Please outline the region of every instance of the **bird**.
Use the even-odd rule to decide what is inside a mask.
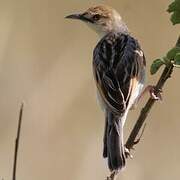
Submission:
[[[144,53],[137,39],[132,36],[126,24],[118,12],[114,9],[105,5],[97,5],[87,9],[85,12],[68,15],[66,18],[80,20],[84,22],[99,35],[99,40],[93,52],[93,61],[92,66],[94,78],[97,89],[97,95],[105,116],[105,124],[103,142],[103,157],[107,158],[108,166],[111,172],[117,172],[123,169],[126,164],[126,154],[128,151],[124,144],[124,135],[123,128],[129,111],[138,101],[142,93],[146,75],[145,71],[146,69],[146,61]]]

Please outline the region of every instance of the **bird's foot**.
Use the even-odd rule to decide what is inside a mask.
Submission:
[[[152,85],[148,85],[143,91],[140,95],[135,101],[130,108],[130,110],[132,110],[136,108],[138,103],[147,92],[149,92],[151,98],[155,100],[161,100],[162,102],[162,97],[161,93],[162,95],[162,90],[160,89],[156,89],[156,87]]]
[[[155,100],[161,100],[162,102],[162,94],[161,96],[162,90],[160,89],[157,90],[155,87],[156,86],[149,85],[145,88],[149,91],[150,95],[150,97]]]
[[[130,157],[132,159],[133,158],[132,154],[131,154],[129,149],[125,147],[124,148],[126,158]]]

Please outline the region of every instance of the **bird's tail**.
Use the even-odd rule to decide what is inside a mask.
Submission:
[[[123,138],[123,129],[122,120],[117,117],[113,114],[108,112],[106,116],[105,128],[104,137],[104,145],[103,156],[104,158],[108,158],[108,164],[109,168],[111,171],[115,170],[119,170],[123,168],[125,165],[125,156]]]

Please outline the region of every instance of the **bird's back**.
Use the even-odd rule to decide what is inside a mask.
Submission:
[[[144,84],[144,74],[142,77],[142,73],[145,74],[145,58],[143,53],[137,40],[128,34],[116,33],[111,32],[102,38],[94,49],[93,62],[94,75],[100,95],[101,95],[104,102],[108,108],[115,112],[123,113],[127,107],[130,97],[133,86],[132,88],[131,86],[133,82],[135,86],[136,80],[140,84]]]

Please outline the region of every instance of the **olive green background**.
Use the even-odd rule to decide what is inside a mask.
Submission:
[[[178,26],[173,27],[169,20],[169,14],[165,11],[171,1],[163,0],[136,0],[108,0],[104,1],[72,0],[0,0],[0,176],[6,180],[10,180],[12,175],[12,165],[19,108],[22,100],[25,104],[18,161],[17,180],[101,180],[105,179],[108,172],[106,161],[102,157],[102,140],[104,124],[104,117],[96,101],[96,92],[92,74],[92,51],[98,40],[98,36],[81,22],[63,19],[66,15],[86,9],[90,6],[101,3],[109,5],[118,10],[134,36],[138,38],[144,50],[147,60],[147,84],[155,84],[160,72],[152,77],[149,73],[149,67],[153,59],[163,56],[175,43],[180,30]],[[180,122],[179,118],[180,86],[179,82],[180,70],[175,69],[173,76],[166,86],[163,93],[163,102],[156,103],[148,118],[146,129],[142,139],[136,148],[133,160],[128,160],[126,169],[120,174],[119,179],[124,180],[179,180],[180,156]],[[126,137],[132,125],[135,121],[142,106],[148,97],[147,95],[137,108],[129,113],[125,129]]]

